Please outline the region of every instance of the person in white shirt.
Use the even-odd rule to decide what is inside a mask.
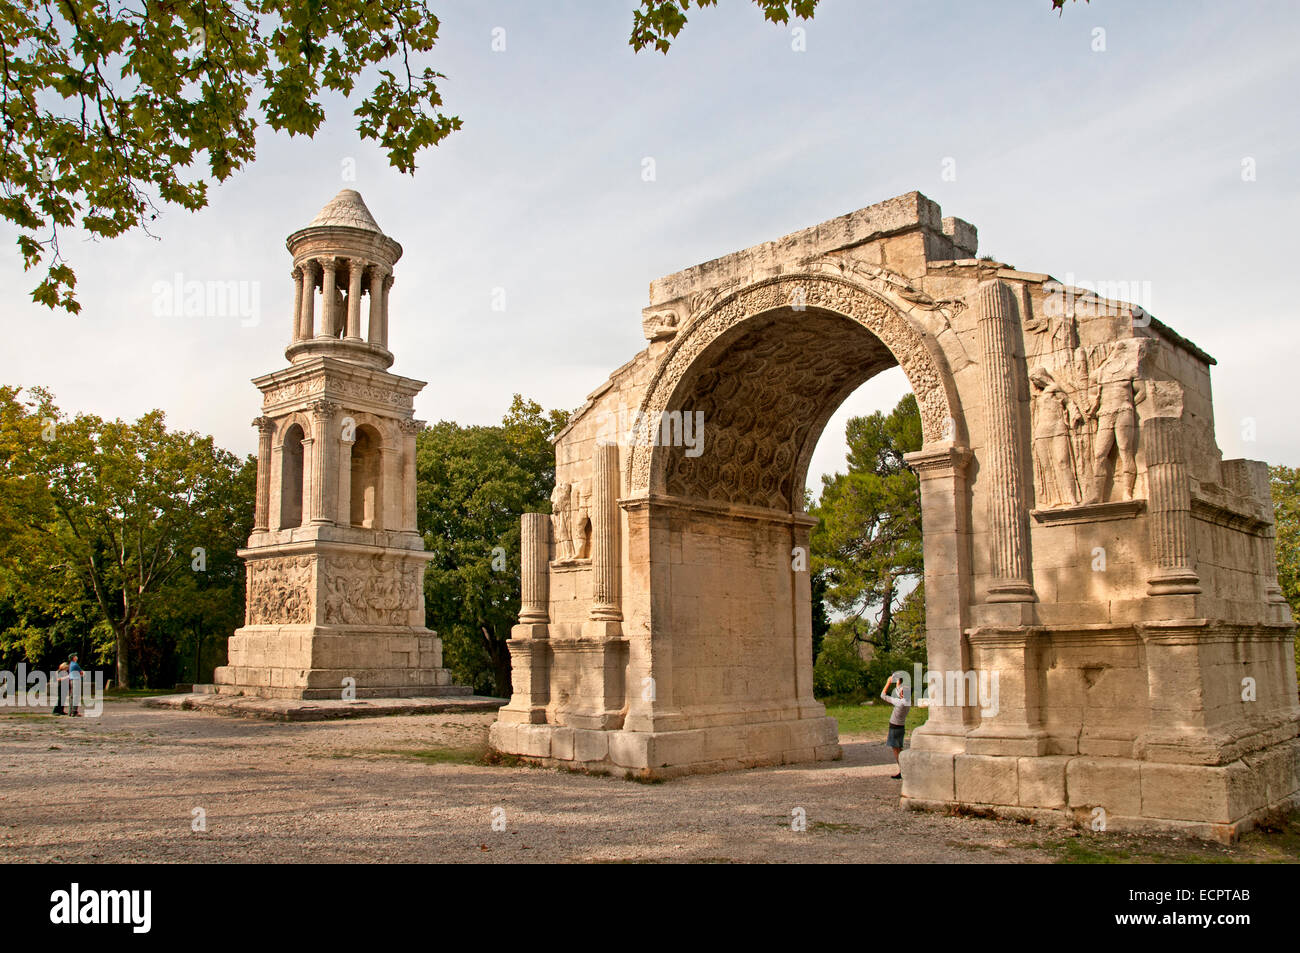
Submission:
[[[890,717],[889,730],[886,744],[892,748],[898,770],[892,779],[902,779],[899,757],[904,744],[906,721],[911,705],[903,676],[896,673],[887,680],[881,695],[881,699],[894,706]],[[897,694],[891,694],[889,690],[897,681]]]

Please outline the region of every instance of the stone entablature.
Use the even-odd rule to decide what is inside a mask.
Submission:
[[[935,672],[999,672],[1002,696],[996,713],[968,703],[936,706],[904,759],[904,803],[912,807],[969,803],[1063,819],[1105,808],[1112,826],[1171,826],[1226,837],[1296,799],[1300,786],[1300,717],[1291,652],[1294,627],[1277,584],[1267,469],[1256,461],[1223,461],[1214,438],[1209,355],[1137,306],[1064,285],[1050,276],[976,258],[976,230],[916,192],[656,280],[640,320],[649,345],[593,392],[556,441],[557,517],[526,517],[524,568],[530,594],[511,642],[515,695],[493,728],[492,743],[505,752],[658,776],[838,756],[834,726],[812,695],[808,573],[796,568],[811,529],[802,496],[809,458],[828,418],[851,391],[882,368],[901,364],[921,407],[924,447],[907,460],[921,478],[929,664]],[[571,513],[610,468],[618,475],[618,513],[600,530],[609,543],[597,550],[593,504],[591,566],[578,563]],[[703,440],[688,453],[683,441],[658,440],[699,411]],[[1253,679],[1253,702],[1241,700],[1243,674]]]

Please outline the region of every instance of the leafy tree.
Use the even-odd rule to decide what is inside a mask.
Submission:
[[[812,630],[812,651],[814,662],[819,655],[826,635],[831,627],[831,621],[827,609],[825,600],[827,583],[825,571],[811,574]]]
[[[888,415],[878,412],[848,421],[848,473],[824,476],[820,503],[810,512],[820,520],[812,535],[812,570],[825,578],[827,605],[842,617],[856,640],[870,643],[881,651],[905,648],[917,638],[917,611],[920,606],[920,630],[923,634],[923,600],[909,595],[923,572],[919,480],[903,461],[903,454],[921,447],[920,415],[914,396],[908,393]],[[905,602],[909,608],[907,632],[899,632],[895,620]],[[874,609],[879,610],[874,625],[867,614]]]
[[[1278,580],[1284,596],[1290,605],[1293,615],[1300,620],[1300,469],[1280,466],[1270,466],[1271,488],[1275,513]],[[1300,641],[1297,641],[1295,654],[1298,678],[1300,676]]]
[[[31,606],[64,606],[75,617],[88,596],[95,607],[99,647],[115,662],[118,685],[129,686],[147,633],[157,634],[181,612],[198,612],[233,598],[229,585],[239,586],[233,553],[250,532],[253,460],[242,461],[214,445],[213,438],[167,429],[162,411],[152,411],[132,424],[81,413],[69,419],[57,409],[49,392],[34,388],[27,402],[19,401],[17,388],[0,388],[0,459],[4,488],[17,490],[0,498],[0,525],[15,530],[0,549],[0,576],[10,597],[9,608],[32,628]],[[219,570],[213,579],[183,581],[186,574],[206,573],[209,565]],[[208,622],[224,627],[228,611]],[[199,594],[215,589],[208,602]]]
[[[157,219],[159,202],[194,210],[206,207],[210,181],[222,182],[253,160],[259,127],[313,137],[326,117],[320,97],[326,91],[350,96],[365,73],[376,80],[353,111],[360,137],[378,142],[396,169],[414,172],[417,154],[462,127],[461,118],[446,114],[437,84],[444,74],[417,64],[438,40],[440,24],[423,0],[333,0],[237,0],[231,3],[87,3],[74,0],[0,0],[0,215],[19,229],[18,246],[27,270],[45,264],[45,276],[31,294],[36,302],[76,312],[75,275],[60,251],[60,233],[75,227],[94,237],[111,238]],[[686,21],[674,3],[646,0],[634,15],[632,43],[638,50],[651,43],[664,50]],[[816,0],[755,0],[770,21],[787,22],[789,5],[799,16],[810,16]]]
[[[232,3],[93,4],[71,0],[0,0],[0,119],[4,120],[0,169],[0,214],[21,231],[18,243],[27,269],[46,261],[46,276],[33,292],[35,301],[76,312],[75,276],[60,254],[60,230],[75,226],[96,237],[113,237],[156,219],[155,200],[194,210],[207,205],[209,178],[221,182],[253,159],[259,125],[313,137],[324,119],[322,90],[350,95],[364,71],[378,78],[354,111],[361,137],[379,142],[396,169],[413,172],[416,154],[462,126],[459,118],[443,114],[436,84],[441,74],[411,62],[434,47],[440,25],[422,0],[393,0],[380,4],[356,0],[238,0]]]
[[[500,426],[462,426],[446,420],[425,429],[417,439],[417,501],[419,525],[427,549],[434,555],[425,573],[426,608],[429,627],[439,632],[444,642],[445,662],[459,682],[471,684],[478,691],[507,698],[510,693],[510,660],[506,644],[518,615],[520,599],[520,516],[526,512],[550,512],[549,496],[555,479],[553,437],[565,425],[569,414],[559,411],[544,412],[540,406],[517,395]]]
[[[661,53],[667,53],[672,42],[686,25],[688,12],[693,4],[700,9],[716,6],[718,0],[643,0],[633,15],[634,23],[630,43],[637,52],[651,46]],[[788,24],[791,14],[806,21],[813,17],[818,0],[754,0],[768,21],[780,24]]]
[[[832,626],[822,641],[821,648],[813,667],[814,694],[818,699],[833,698],[853,698],[862,694],[867,672],[867,664],[860,655],[852,633],[844,626]]]

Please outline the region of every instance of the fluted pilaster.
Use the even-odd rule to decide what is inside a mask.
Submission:
[[[317,401],[311,405],[313,428],[313,438],[311,458],[311,483],[310,520],[315,523],[334,523],[332,502],[334,495],[334,482],[339,436],[333,429],[333,419],[339,408],[337,404],[329,401]]]
[[[979,313],[978,324],[983,360],[983,388],[987,429],[983,462],[987,469],[993,583],[989,587],[989,602],[1032,602],[1036,599],[1030,580],[1029,518],[1024,482],[1025,445],[1022,441],[1017,381],[1026,377],[1022,362],[1016,356],[1016,340],[1020,335],[1019,320],[1013,293],[1002,281],[988,281],[979,286]]]
[[[549,515],[537,513],[524,513],[521,519],[521,608],[519,620],[522,625],[549,623],[549,571],[548,567],[550,520]]]
[[[619,447],[615,444],[598,444],[594,449],[590,513],[592,528],[591,558],[592,562],[593,599],[591,614],[592,621],[618,621],[622,619],[619,594],[619,537],[618,532],[619,514],[617,502],[619,487]]]
[[[1157,571],[1149,580],[1148,592],[1152,594],[1197,593],[1202,590],[1191,557],[1191,499],[1185,459],[1181,420],[1173,417],[1155,417],[1142,422],[1140,438],[1145,457],[1152,556]]]
[[[269,527],[269,511],[271,478],[272,440],[276,423],[269,417],[261,416],[253,420],[253,425],[259,428],[258,456],[254,532],[266,532]]]
[[[401,530],[405,532],[417,533],[417,437],[424,425],[424,421],[414,420],[406,420],[399,423],[399,428],[402,434],[403,445],[402,458],[403,470],[402,495],[402,517]]]

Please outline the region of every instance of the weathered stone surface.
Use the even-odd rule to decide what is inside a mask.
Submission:
[[[256,379],[263,396],[263,416],[257,418],[259,445],[255,525],[246,549],[247,599],[245,625],[229,639],[228,664],[215,670],[215,685],[225,694],[288,698],[335,699],[468,693],[451,685],[437,634],[425,628],[423,577],[427,558],[416,525],[416,435],[424,424],[413,419],[412,400],[425,383],[388,373],[388,291],[402,247],[382,233],[358,193],[345,189],[305,228],[289,237],[296,290],[288,368]],[[363,337],[361,296],[369,296],[369,322]]]
[[[956,793],[956,800],[962,803],[1010,805],[1018,802],[1017,789],[1017,766],[1019,759],[979,755],[957,755],[954,760]]]
[[[551,531],[527,535],[529,652],[515,651],[515,699],[500,717],[545,732],[576,726],[572,762],[666,775],[835,756],[835,729],[812,694],[811,597],[807,558],[813,521],[801,510],[809,461],[823,428],[847,395],[880,370],[900,365],[918,401],[924,446],[906,458],[922,484],[928,660],[943,682],[986,684],[993,697],[938,699],[904,759],[903,802],[929,807],[966,802],[1074,819],[1098,806],[1127,825],[1156,824],[1218,837],[1297,797],[1294,754],[1300,723],[1292,658],[1294,630],[1277,582],[1267,469],[1255,461],[1224,461],[1214,438],[1209,355],[1125,298],[1126,288],[1070,288],[1045,274],[976,259],[976,229],[916,192],[657,279],[639,320],[650,345],[596,388],[558,437]]]

